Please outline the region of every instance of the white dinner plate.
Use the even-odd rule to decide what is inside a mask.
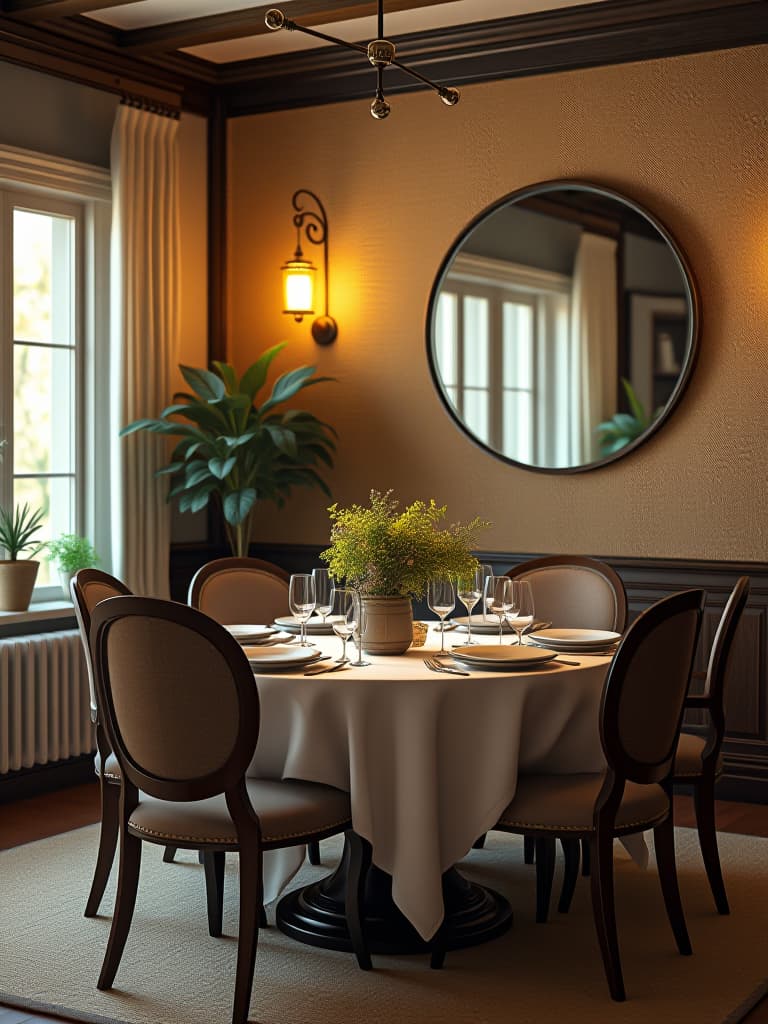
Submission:
[[[269,646],[286,643],[290,643],[296,638],[297,634],[286,631],[276,630],[274,632],[262,638],[261,637],[242,639],[237,640],[243,646],[248,645],[261,646]]]
[[[283,645],[277,644],[273,646],[244,646],[243,649],[251,666],[255,668],[270,668],[296,666],[301,666],[312,662],[322,657],[322,653],[313,647],[304,648],[294,645]]]
[[[598,649],[612,647],[621,640],[621,634],[615,632],[603,630],[567,628],[551,628],[540,630],[529,635],[532,640],[542,644],[556,644],[561,648],[565,648],[577,650],[588,647]]]
[[[553,641],[541,642],[530,641],[530,644],[541,649],[547,649],[561,654],[603,656],[601,657],[612,656],[616,649],[616,645],[607,646],[603,645],[593,646],[580,646],[576,647],[571,644],[559,644]]]
[[[277,631],[274,626],[245,624],[225,624],[224,627],[233,637],[242,643],[250,642],[251,640],[258,641],[273,636]]]
[[[336,616],[328,615],[324,623],[320,616],[313,616],[306,622],[306,633],[313,635],[333,635],[332,622],[341,620],[342,616]],[[300,631],[300,622],[293,616],[285,616],[274,619],[274,624],[279,627],[293,634],[298,634]]]
[[[490,619],[485,619],[480,615],[455,617],[451,620],[455,623],[462,632],[468,632],[468,623],[471,618],[471,625],[473,634],[481,634],[498,635],[499,629],[498,621],[494,621]],[[502,626],[502,633],[513,633],[511,626],[505,621]]]
[[[550,661],[556,657],[555,652],[527,646],[495,645],[475,645],[463,647],[454,647],[451,653],[453,658],[465,664],[478,668],[500,670],[509,670],[529,668]]]

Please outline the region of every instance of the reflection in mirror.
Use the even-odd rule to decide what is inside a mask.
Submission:
[[[573,471],[591,468],[624,454],[660,426],[680,396],[693,366],[697,315],[692,280],[677,245],[659,223],[637,205],[609,190],[574,182],[554,182],[527,188],[504,199],[476,218],[458,240],[441,267],[431,296],[427,327],[430,363],[442,396],[455,420],[474,440],[506,459],[535,469]]]

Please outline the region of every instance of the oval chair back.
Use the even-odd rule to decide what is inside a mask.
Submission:
[[[510,578],[528,580],[532,586],[536,619],[550,621],[553,627],[602,629],[622,633],[627,623],[627,600],[624,585],[618,574],[608,565],[598,560],[583,556],[557,555],[527,561],[509,570],[507,574]]]
[[[216,559],[201,567],[191,581],[188,594],[188,603],[223,624],[247,623],[256,624],[269,624],[277,617],[288,613],[289,574],[276,565],[257,558],[233,558]]]
[[[97,604],[103,600],[116,596],[132,595],[130,589],[120,580],[101,570],[94,568],[85,568],[78,571],[70,581],[70,590],[85,655],[89,686],[91,718],[95,724],[98,719],[98,712],[94,679],[88,639],[92,613]]]

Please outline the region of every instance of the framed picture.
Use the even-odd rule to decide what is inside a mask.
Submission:
[[[686,297],[630,292],[628,298],[627,332],[628,344],[628,371],[636,394],[648,412],[658,407],[665,405],[675,388],[685,360],[689,328]]]

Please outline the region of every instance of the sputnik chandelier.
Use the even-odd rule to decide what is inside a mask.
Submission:
[[[383,75],[385,67],[394,66],[436,91],[443,102],[449,106],[455,105],[460,99],[459,89],[438,85],[418,72],[406,66],[396,59],[396,45],[384,38],[383,17],[383,0],[377,0],[378,38],[370,42],[367,47],[346,41],[300,25],[284,16],[280,10],[272,8],[265,13],[265,25],[274,32],[282,29],[301,32],[329,42],[334,43],[365,54],[377,72],[377,84],[375,96],[370,107],[372,116],[377,119],[384,119],[390,115],[390,105],[384,97],[383,86]]]

